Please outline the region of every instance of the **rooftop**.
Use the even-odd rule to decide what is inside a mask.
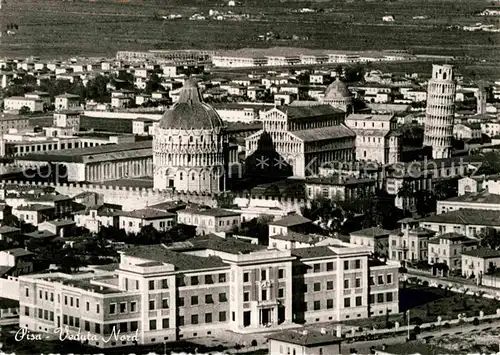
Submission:
[[[427,217],[420,220],[420,222],[442,223],[447,224],[463,224],[470,225],[493,226],[500,226],[500,215],[498,211],[490,210],[458,209],[460,210],[451,211],[449,212]]]
[[[500,258],[500,250],[495,250],[487,248],[477,248],[479,249],[472,250],[462,251],[462,255],[464,255],[481,258],[485,259],[494,258]]]
[[[152,141],[150,140],[130,143],[113,144],[109,144],[91,147],[61,150],[30,154],[22,156],[16,157],[17,160],[32,161],[61,162],[72,162],[77,163],[98,162],[104,158],[114,160],[137,157],[138,151],[144,151],[152,156]]]
[[[355,137],[356,134],[349,128],[344,125],[340,125],[328,127],[318,128],[303,130],[289,132],[305,142],[314,142],[316,141],[334,139],[348,137]]]
[[[195,270],[208,269],[226,267],[227,265],[218,257],[211,256],[209,257],[203,257],[177,252],[155,245],[149,246],[137,246],[127,249],[124,253],[125,255],[139,258],[151,261],[157,261],[162,263],[174,265],[175,269],[180,271]]]
[[[268,339],[308,347],[318,346],[323,345],[336,344],[341,342],[342,340],[332,335],[327,333],[323,334],[319,332],[312,331],[298,330],[292,330],[281,333],[273,334],[267,337]]]
[[[298,225],[307,224],[313,222],[310,220],[300,215],[296,214],[291,214],[279,220],[270,222],[269,225],[286,227],[290,227]]]
[[[178,211],[181,213],[191,213],[200,215],[218,217],[222,217],[239,216],[242,214],[240,213],[227,210],[219,208],[211,208],[207,209],[195,208],[189,208],[189,207],[184,210]]]
[[[369,228],[368,228],[350,233],[352,235],[366,237],[374,237],[372,238],[378,237],[387,236],[392,233],[388,230],[383,229],[378,227],[371,227]]]
[[[415,354],[426,355],[459,354],[460,352],[446,348],[437,347],[436,345],[427,344],[417,341],[413,341],[404,343],[387,345],[387,347],[380,351],[384,353],[399,355],[411,355]]]
[[[142,209],[131,211],[120,211],[119,213],[121,216],[133,218],[149,220],[167,218],[172,218],[176,216],[174,213],[163,211],[156,209],[148,208],[144,208],[146,209]]]
[[[284,113],[287,114],[288,119],[298,119],[312,117],[326,116],[331,115],[335,115],[340,113],[344,113],[343,111],[335,108],[329,105],[317,105],[313,106],[278,106],[277,108]]]
[[[248,243],[234,238],[222,238],[212,234],[193,238],[181,243],[174,244],[170,249],[177,251],[202,250],[212,250],[221,252],[225,252],[233,254],[245,254],[266,249],[266,246]]]
[[[382,114],[352,114],[348,116],[347,116],[346,120],[357,120],[378,121],[390,121],[394,116],[395,115],[389,114],[384,115]]]
[[[19,248],[15,248],[13,249],[3,250],[3,252],[7,253],[16,257],[20,257],[34,255],[33,253],[25,249]]]
[[[500,204],[500,195],[496,194],[492,194],[487,191],[483,191],[476,193],[470,193],[463,195],[450,198],[444,201],[449,202],[461,202],[471,203],[494,204]]]
[[[286,234],[288,235],[279,234],[270,236],[270,238],[287,241],[291,241],[314,245],[325,237],[313,234],[304,234],[291,231]]]
[[[291,252],[293,256],[296,256],[301,259],[307,259],[334,256],[337,254],[329,248],[324,246],[313,246],[315,247],[301,248],[297,248],[292,250]]]
[[[376,183],[376,179],[347,177],[339,175],[333,175],[335,176],[321,177],[306,178],[306,184],[334,185],[353,185],[369,183]]]

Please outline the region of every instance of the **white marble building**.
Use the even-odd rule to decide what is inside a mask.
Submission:
[[[227,138],[222,120],[215,110],[210,106],[204,103],[196,82],[192,79],[188,79],[180,92],[179,99],[173,108],[165,112],[154,133],[153,146],[154,182],[154,188],[159,190],[174,189],[181,191],[202,192],[218,192],[224,189],[225,175],[225,167],[224,151],[227,144]]]

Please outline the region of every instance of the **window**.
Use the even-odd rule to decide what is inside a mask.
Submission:
[[[344,282],[344,289],[348,289],[349,287],[349,279],[345,279]]]
[[[225,322],[226,320],[226,312],[224,311],[220,312],[219,313],[219,321],[221,322]]]
[[[375,285],[374,278],[373,276],[370,276],[369,283],[370,287],[371,286]]]
[[[327,271],[333,271],[334,269],[333,262],[328,262],[327,264],[326,262],[326,267]]]
[[[321,308],[321,301],[317,300],[319,301],[314,301],[314,310],[320,310]]]
[[[25,287],[25,297],[29,297],[29,288],[27,287]]]
[[[387,274],[387,284],[392,284],[392,274]]]
[[[206,313],[205,316],[205,323],[212,323],[212,313]]]
[[[138,328],[138,322],[136,321],[132,321],[130,324],[130,331],[133,332],[137,330]]]
[[[178,301],[178,305],[179,307],[183,307],[185,303],[184,301],[184,297],[179,297]]]
[[[212,275],[205,275],[205,284],[211,284],[215,283],[213,281]]]
[[[130,312],[136,312],[137,310],[137,303],[134,301],[135,302],[131,302],[130,305]]]
[[[382,285],[384,283],[383,280],[383,275],[379,275],[378,278],[378,285]]]
[[[151,330],[155,330],[157,329],[156,320],[150,320],[149,323],[149,329]]]
[[[249,273],[247,272],[246,271],[243,275],[243,281],[244,283],[249,282]]]
[[[74,301],[73,297],[70,297],[70,307],[73,307],[74,303]]]
[[[267,299],[267,290],[261,290],[261,299],[262,301],[266,301]]]
[[[178,318],[178,322],[179,326],[184,326],[184,316],[179,316]]]
[[[356,278],[355,281],[355,288],[360,288],[361,286],[361,280],[360,278]]]
[[[345,308],[349,308],[350,306],[350,298],[345,298],[344,301],[344,306]]]
[[[162,289],[168,289],[168,279],[163,279],[162,282]]]
[[[198,277],[197,276],[193,276],[190,278],[191,282],[190,284],[193,285],[198,285],[199,283]]]
[[[112,303],[114,304],[110,304],[109,307],[109,314],[115,314],[116,312],[116,304]]]
[[[125,313],[127,308],[127,303],[123,302],[124,303],[120,303],[120,313]]]
[[[25,316],[29,316],[30,315],[30,311],[29,307],[25,306]]]
[[[370,304],[374,304],[375,302],[375,298],[373,294],[369,295],[369,302]]]
[[[319,264],[314,264],[313,267],[313,272],[315,273],[319,273],[321,270],[321,265]]]
[[[164,298],[163,300],[162,298],[162,309],[168,309],[169,307],[169,305],[168,298]]]
[[[45,300],[48,300],[48,291],[45,291]]]
[[[66,296],[64,296],[64,305],[68,305],[68,297]]]
[[[220,293],[219,296],[219,302],[227,302],[227,298],[226,293]]]
[[[265,281],[267,278],[267,274],[266,270],[261,270],[261,281]]]
[[[318,292],[321,291],[321,283],[314,283],[314,292]]]
[[[79,299],[76,299],[76,308],[79,308]]]
[[[89,312],[90,310],[90,303],[88,302],[86,302],[86,311]]]
[[[333,307],[333,299],[327,299],[327,309],[332,309]]]
[[[357,296],[355,300],[356,304],[357,308],[358,307],[362,305],[362,298],[361,296]]]
[[[198,305],[198,296],[191,296],[191,305]]]
[[[225,283],[226,281],[226,274],[224,273],[220,273],[218,279],[219,277],[219,283]]]
[[[345,260],[347,261],[344,261],[344,270],[349,270],[349,261]]]
[[[43,292],[41,289],[39,292],[39,298],[42,299],[43,297]]]
[[[149,310],[155,310],[155,300],[150,300],[149,303]]]
[[[250,294],[249,292],[244,292],[243,297],[243,301],[245,302],[249,302]]]
[[[97,324],[96,322],[95,327],[95,333],[100,334],[101,331],[100,324]]]
[[[126,322],[121,322],[123,323],[119,323],[119,331],[122,332],[126,333],[128,331],[128,327]]]
[[[191,315],[191,324],[195,325],[198,324],[198,315],[194,314],[196,315]]]
[[[149,290],[154,290],[155,288],[155,284],[154,280],[150,280],[152,281],[149,281]]]
[[[213,298],[211,294],[207,294],[206,296],[205,294],[205,303],[208,304],[212,304],[214,303]]]
[[[86,331],[90,331],[90,323],[88,321],[84,321],[84,330]]]
[[[384,294],[382,293],[378,294],[377,295],[377,303],[383,303],[384,301]]]
[[[355,268],[357,269],[361,268],[361,261],[358,259],[356,259],[355,262]]]
[[[96,313],[99,314],[100,312],[100,305],[98,304],[96,304]]]
[[[327,281],[327,290],[332,290],[333,288],[333,281]]]
[[[166,329],[170,328],[169,325],[169,320],[168,318],[164,318],[163,320],[162,318],[162,329]]]
[[[393,302],[393,295],[390,291],[389,293],[386,293],[386,301],[389,302]]]
[[[278,277],[279,279],[283,279],[284,277],[284,269],[279,269],[278,272]]]

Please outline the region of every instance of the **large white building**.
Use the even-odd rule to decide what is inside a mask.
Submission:
[[[180,92],[179,99],[173,108],[165,112],[156,129],[153,141],[154,188],[159,190],[174,189],[181,191],[210,192],[218,192],[224,190],[225,176],[225,165],[224,152],[227,145],[227,138],[222,120],[215,110],[210,106],[204,103],[196,82],[192,79],[188,79]]]
[[[293,176],[303,178],[309,175],[317,174],[320,167],[326,163],[338,160],[354,160],[355,138],[354,132],[343,124],[345,113],[328,105],[318,105],[309,107],[293,106],[282,106],[276,107],[262,114],[263,129],[256,133],[246,138],[246,152],[247,158],[260,150],[263,154],[263,160],[267,157],[266,152],[275,152],[280,156],[273,161],[267,161],[268,165],[272,164],[287,165],[291,166]]]
[[[23,107],[28,108],[30,112],[43,112],[43,104],[44,106],[43,100],[34,98],[15,96],[16,97],[11,97],[4,99],[4,110],[7,112],[13,112],[21,110]]]
[[[58,327],[63,327],[67,333],[90,332],[91,338],[85,343],[102,348],[169,342],[198,337],[216,336],[222,332],[246,333],[279,330],[295,327],[302,322],[311,323],[346,320],[398,312],[398,264],[369,261],[369,249],[344,243],[328,246],[280,250],[210,235],[206,235],[173,245],[168,248],[158,245],[133,247],[122,252],[119,266],[116,270],[107,272],[97,269],[90,273],[67,274],[55,273],[23,276],[19,278],[20,304],[21,308],[19,326],[34,332],[51,333]],[[117,339],[113,338],[113,330],[125,336],[130,338]],[[104,343],[102,339],[111,337],[111,341]]]

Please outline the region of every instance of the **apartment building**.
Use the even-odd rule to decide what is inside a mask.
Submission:
[[[97,268],[91,273],[64,274],[58,273],[23,276],[19,278],[21,314],[20,326],[39,332],[53,332],[56,327],[63,327],[64,332],[75,334],[81,330],[89,333],[92,338],[81,340],[89,345],[105,348],[139,344],[150,344],[177,341],[181,339],[212,336],[228,331],[239,333],[280,330],[296,327],[295,323],[362,318],[384,312],[398,313],[397,266],[383,263],[370,264],[368,249],[343,243],[330,246],[283,250],[273,249],[228,238],[206,235],[166,247],[157,245],[132,247],[121,252],[120,264],[115,271],[102,271]],[[369,276],[384,283],[369,286]],[[384,291],[383,303],[377,294]],[[119,330],[122,337],[113,337]]]
[[[465,208],[423,218],[419,220],[419,225],[424,228],[439,234],[452,233],[458,233],[470,238],[474,238],[480,233],[486,230],[486,228],[492,228],[500,230],[500,215],[498,211],[494,210],[479,210]]]
[[[7,112],[11,112],[18,111],[24,107],[28,108],[30,112],[43,112],[43,104],[44,106],[43,100],[39,99],[32,98],[26,97],[16,96],[14,97],[9,97],[4,100],[4,110]]]
[[[475,278],[480,285],[482,276],[497,270],[500,268],[500,251],[487,248],[479,248],[474,250],[464,251],[461,256],[461,268],[463,277]]]
[[[119,228],[124,229],[126,233],[139,233],[144,226],[151,225],[158,231],[165,231],[171,229],[176,223],[176,214],[165,211],[161,211],[149,208],[130,211],[119,211]]]
[[[461,270],[461,256],[462,252],[476,249],[478,246],[478,240],[475,240],[458,233],[450,232],[452,233],[446,233],[428,241],[428,263],[432,265],[433,264],[442,263],[448,266],[450,270]]]
[[[453,197],[446,200],[441,200],[437,201],[437,206],[436,213],[439,214],[465,208],[465,209],[478,210],[493,210],[500,211],[500,195],[491,193],[487,191],[481,191],[483,192],[472,193],[468,193],[464,195]]]
[[[197,234],[203,234],[224,232],[228,232],[240,227],[241,223],[241,213],[218,208],[213,208],[209,209],[205,208],[185,208],[187,209],[177,211],[178,222],[181,223],[198,227],[197,228]]]
[[[389,236],[389,258],[394,261],[404,262],[409,261],[428,261],[428,245],[429,241],[435,234],[435,232],[426,228],[419,226],[419,222],[411,218],[406,218],[399,221],[401,228],[391,232]]]

